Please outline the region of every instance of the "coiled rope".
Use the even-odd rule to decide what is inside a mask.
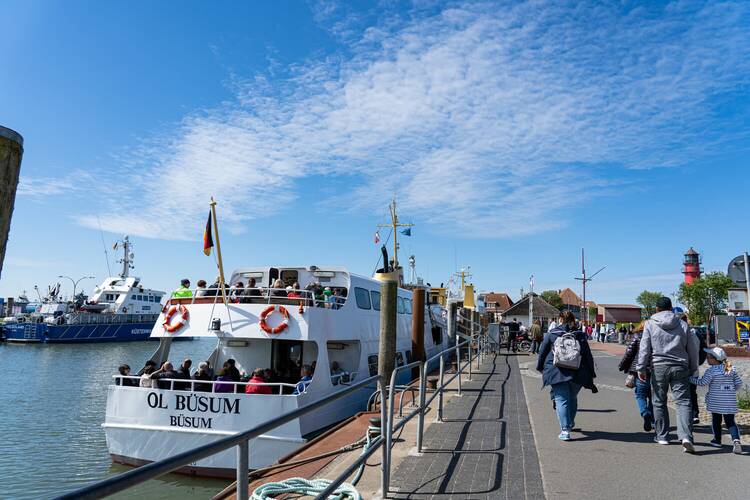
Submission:
[[[279,495],[293,493],[305,496],[316,496],[324,491],[333,481],[326,479],[316,479],[310,480],[298,477],[294,477],[285,480],[267,483],[256,488],[252,494],[252,500],[265,500],[274,498]],[[361,496],[355,487],[361,478],[366,465],[364,461],[360,466],[351,483],[342,483],[327,500],[361,500]],[[373,437],[380,435],[381,427],[369,426],[366,435],[366,441],[363,447],[363,454],[365,454],[372,443]]]

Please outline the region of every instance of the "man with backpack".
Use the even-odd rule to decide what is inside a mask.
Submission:
[[[561,430],[559,439],[563,441],[571,441],[571,432],[575,425],[575,419],[577,411],[577,396],[582,387],[598,392],[593,380],[596,376],[594,368],[594,360],[585,334],[576,328],[576,319],[572,312],[566,311],[561,316],[560,324],[546,335],[541,345],[536,367],[537,371],[542,372],[543,386],[551,386],[554,403]]]
[[[667,392],[671,389],[677,410],[677,432],[685,453],[694,453],[692,429],[690,387],[689,376],[698,370],[699,354],[699,342],[696,336],[689,333],[687,325],[672,310],[671,300],[667,297],[662,297],[657,300],[656,307],[657,312],[647,321],[640,345],[637,366],[639,380],[646,381],[649,368],[651,372],[652,396],[654,411],[654,420],[656,433],[655,440],[658,444],[669,445],[668,433],[670,424],[667,403]]]

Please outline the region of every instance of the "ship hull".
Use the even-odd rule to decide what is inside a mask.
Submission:
[[[43,343],[73,343],[96,342],[116,342],[148,340],[154,323],[150,322],[141,322],[137,323],[84,324],[51,325],[44,323],[24,323],[6,324],[4,328],[6,340],[10,342]]]

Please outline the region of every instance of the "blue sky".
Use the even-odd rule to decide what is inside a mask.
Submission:
[[[135,241],[136,272],[151,287],[171,290],[181,277],[212,279],[216,268],[199,248],[210,196],[217,198],[226,267],[278,264],[344,265],[361,274],[370,274],[379,255],[371,239],[377,224],[385,221],[389,199],[397,195],[403,219],[416,223],[412,239],[403,238],[401,258],[416,253],[418,273],[436,285],[458,268],[470,264],[478,289],[518,292],[533,272],[538,289],[576,286],[581,246],[586,247],[590,272],[608,266],[589,287],[593,300],[629,303],[644,288],[673,292],[679,283],[682,254],[691,245],[702,251],[706,270],[722,269],[748,246],[741,201],[749,165],[750,4],[743,2],[281,2],[51,2],[6,0],[0,42],[6,49],[0,73],[0,122],[25,136],[25,154],[0,292],[3,297],[56,281],[57,275],[107,275],[99,225],[109,246],[125,233]]]

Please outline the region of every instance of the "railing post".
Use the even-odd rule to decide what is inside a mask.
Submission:
[[[389,456],[389,451],[386,443],[382,447],[381,470],[381,481],[382,497],[386,499],[389,486],[390,471]],[[384,381],[382,374],[379,380],[381,403],[381,438],[386,438],[387,420],[387,406],[389,403],[387,400]]]
[[[456,365],[458,385],[458,395],[461,396],[462,394],[461,367],[460,352],[460,346],[457,342],[456,347]]]
[[[237,449],[236,492],[236,496],[237,500],[248,500],[249,496],[249,476],[249,441],[246,440],[237,445]]]
[[[420,379],[419,402],[418,428],[417,431],[417,451],[421,454],[423,443],[424,419],[426,395],[425,396],[426,388],[426,375],[427,365],[423,363],[420,366]]]
[[[443,404],[443,395],[444,389],[443,385],[444,381],[444,357],[442,354],[439,361],[440,369],[439,367],[438,396],[438,406],[436,418],[437,422],[442,422]]]
[[[469,377],[468,377],[471,382],[472,378],[472,341],[470,337],[467,342],[468,352],[468,356],[467,360],[469,371]]]

